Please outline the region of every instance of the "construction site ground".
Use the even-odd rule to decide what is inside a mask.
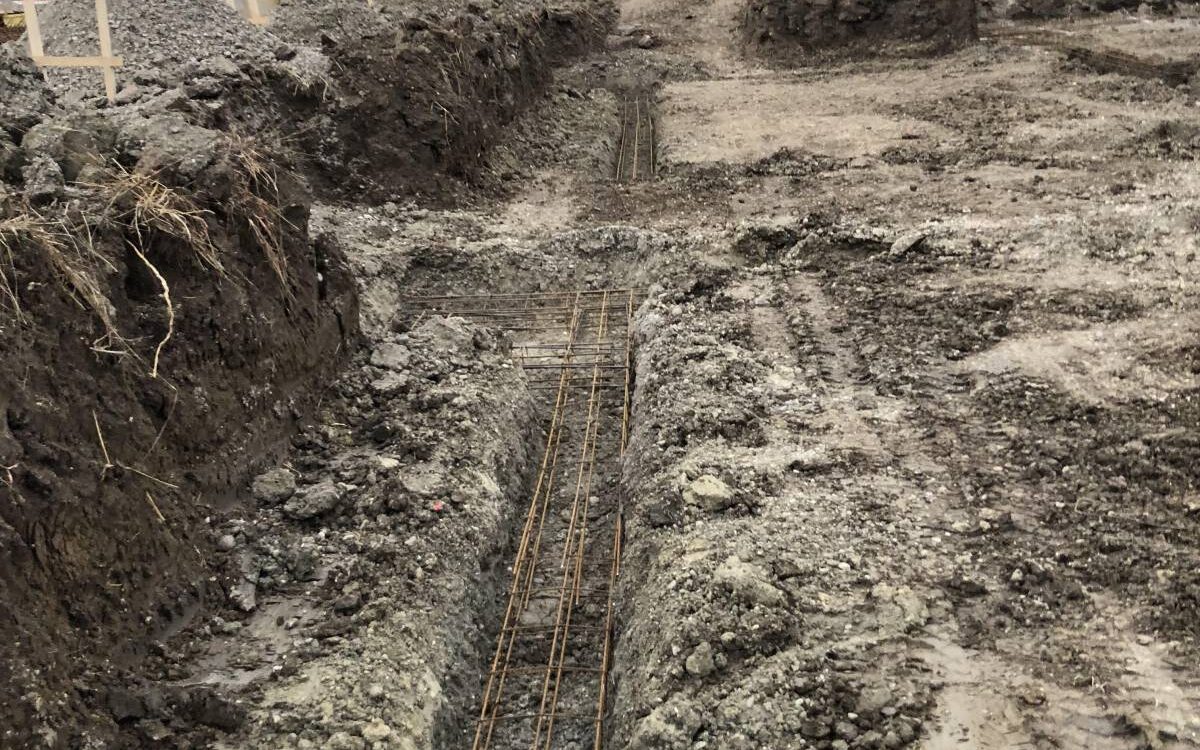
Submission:
[[[432,199],[314,204],[309,231],[340,246],[359,288],[363,341],[282,458],[205,521],[237,583],[227,607],[179,618],[103,700],[125,746],[359,750],[430,748],[762,749],[821,748],[1200,748],[1200,193],[1200,88],[1091,68],[1037,35],[1049,27],[1091,46],[1175,60],[1200,47],[1200,21],[1113,16],[1078,24],[982,27],[982,40],[942,56],[783,66],[741,50],[736,0],[624,0],[606,47],[556,71],[549,92],[509,125],[488,156],[481,186]]]

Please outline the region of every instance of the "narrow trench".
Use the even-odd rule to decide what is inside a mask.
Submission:
[[[467,707],[473,722],[458,733],[472,750],[603,747],[606,714],[611,703],[609,670],[614,642],[614,589],[621,570],[622,502],[618,464],[628,441],[633,388],[633,316],[642,298],[635,289],[614,289],[524,294],[419,297],[406,300],[408,315],[455,315],[508,332],[544,421],[544,441],[536,455],[534,479],[524,506],[517,509],[514,537],[490,619],[486,663],[480,665],[481,682],[473,707]]]
[[[614,176],[618,183],[627,183],[652,180],[656,176],[658,160],[657,145],[657,123],[652,96],[644,91],[636,90],[617,94],[620,101],[620,131],[615,162]]]

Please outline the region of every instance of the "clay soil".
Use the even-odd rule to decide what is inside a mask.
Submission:
[[[1200,311],[1195,290],[1200,279],[1200,88],[1096,71],[1009,29],[939,57],[887,57],[796,67],[743,48],[736,0],[624,0],[605,49],[536,79],[549,90],[490,137],[451,206],[380,197],[313,204],[306,233],[357,282],[362,343],[309,394],[315,402],[286,447],[245,448],[254,474],[187,522],[228,592],[158,630],[87,705],[106,714],[104,740],[117,747],[402,749],[471,748],[522,523],[547,438],[549,405],[514,358],[513,330],[413,311],[408,297],[635,288],[633,397],[627,451],[603,451],[597,466],[598,528],[620,513],[624,535],[601,747],[625,750],[799,748],[1200,748]],[[1079,27],[1081,42],[1173,59],[1200,39],[1195,20],[1111,17]],[[631,101],[651,108],[653,170],[635,180],[618,166]],[[38,735],[47,747],[97,741],[46,722]],[[592,721],[596,696],[570,692],[559,708]],[[572,729],[548,747],[592,747],[590,733]],[[529,747],[528,736],[504,730],[491,747]],[[516,713],[539,710],[533,695],[513,697]],[[551,524],[551,550],[568,533]]]

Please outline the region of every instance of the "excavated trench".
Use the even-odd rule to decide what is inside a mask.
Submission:
[[[407,327],[430,315],[458,316],[509,335],[542,421],[544,441],[535,453],[525,506],[514,509],[513,539],[504,556],[492,601],[485,604],[480,687],[456,715],[473,717],[459,731],[458,745],[475,749],[506,748],[602,747],[611,694],[610,669],[615,635],[614,589],[620,574],[624,503],[620,487],[620,463],[629,438],[633,387],[633,316],[643,296],[633,288],[514,294],[410,297],[399,316]]]
[[[967,409],[967,397],[898,379],[919,368],[896,352],[942,322],[941,340],[965,349],[981,331],[967,312],[1010,309],[972,296],[936,315],[914,290],[952,255],[941,246],[866,240],[826,220],[715,226],[711,215],[668,235],[620,225],[564,230],[574,219],[514,229],[513,214],[395,207],[321,206],[314,209],[313,250],[342,249],[361,289],[365,345],[321,396],[288,458],[255,479],[250,509],[216,507],[193,536],[212,540],[233,608],[180,635],[155,653],[155,682],[102,696],[131,746],[369,749],[423,747],[513,750],[908,746],[939,730],[932,718],[938,699],[931,672],[969,671],[955,633],[939,630],[940,657],[912,644],[948,605],[938,588],[962,575],[939,567],[950,554],[923,553],[929,529],[947,533],[927,475],[955,477],[943,463],[992,440],[942,456],[920,422],[946,400]],[[591,216],[647,217],[671,198],[703,207],[705,189],[740,190],[771,169],[792,170],[790,190],[807,190],[808,167],[786,149],[755,165],[688,171],[680,166],[681,91],[665,94],[661,122],[650,69],[576,72],[605,97],[564,93],[582,108],[596,101],[597,144],[576,148],[599,161],[559,205],[593,199]],[[360,171],[385,184],[411,162],[434,174],[470,162],[499,135],[490,124],[449,138],[435,118],[422,121],[433,137],[396,139],[390,159],[365,142],[337,142],[325,153],[338,178]],[[499,92],[536,67],[527,91],[542,89],[540,50],[495,82]],[[369,104],[338,110],[343,128],[385,111]],[[444,140],[457,145],[448,160],[403,149]],[[494,101],[504,121],[527,102]],[[991,678],[987,660],[974,660],[972,682]],[[1013,561],[1001,560],[1002,586],[1013,588]],[[585,26],[547,18],[564,37]],[[912,565],[897,565],[896,549],[915,550]],[[111,414],[86,418],[110,435]],[[327,283],[319,262],[304,284]],[[661,160],[656,136],[663,124],[669,132]],[[331,312],[324,328],[346,334]],[[990,616],[999,597],[979,600]],[[754,7],[803,7],[765,0]]]
[[[533,249],[474,252],[457,247],[436,251],[408,275],[393,328],[410,331],[429,319],[460,319],[507,339],[515,365],[520,367],[541,428],[534,445],[526,445],[525,490],[505,511],[511,517],[496,530],[508,539],[484,567],[471,645],[462,644],[460,667],[471,689],[458,693],[438,732],[449,746],[483,750],[606,747],[616,687],[611,674],[620,624],[616,592],[621,578],[626,492],[623,479],[634,418],[636,319],[654,272],[670,256],[667,238],[630,227],[601,227],[557,235]],[[598,177],[620,184],[653,179],[656,161],[653,104],[649,92],[614,89],[620,130],[612,137],[611,171]],[[533,252],[544,262],[519,256]]]

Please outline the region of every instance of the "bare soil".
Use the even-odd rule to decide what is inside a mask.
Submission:
[[[747,3],[740,20],[746,42],[761,52],[777,56],[797,58],[819,51],[841,55],[852,53],[872,55],[882,52],[909,54],[943,52],[976,38],[978,13],[976,0],[940,0],[936,2],[909,2],[905,0],[861,0],[840,4],[799,0],[753,0]]]
[[[325,257],[343,257],[359,291],[363,345],[326,385],[286,452],[248,448],[258,476],[241,476],[233,502],[191,517],[191,538],[207,538],[228,584],[224,607],[199,609],[153,639],[149,656],[80,704],[105,712],[117,747],[479,748],[476,730],[518,547],[552,413],[516,357],[521,331],[417,310],[414,296],[523,294],[632,287],[645,297],[633,317],[634,373],[627,451],[598,461],[596,527],[620,520],[622,554],[599,734],[606,748],[1200,748],[1200,560],[1198,278],[1197,90],[1190,84],[1101,72],[1033,39],[1050,27],[982,28],[983,40],[939,57],[899,56],[789,67],[744,49],[737,1],[626,0],[605,49],[556,72],[547,93],[488,138],[495,145],[478,164],[488,189],[456,189],[454,202],[352,200],[315,204],[305,226]],[[1110,17],[1089,25],[1082,43],[1168,57],[1200,32],[1195,20]],[[547,747],[587,747],[597,696],[580,688],[554,699],[568,719]],[[538,685],[512,688],[515,717],[538,717]],[[622,166],[632,136],[654,154],[637,178]],[[571,543],[565,516],[547,523],[551,553]],[[600,639],[579,639],[570,667],[590,666]],[[529,747],[525,732],[504,729],[488,747]],[[651,110],[630,120],[630,102]]]

